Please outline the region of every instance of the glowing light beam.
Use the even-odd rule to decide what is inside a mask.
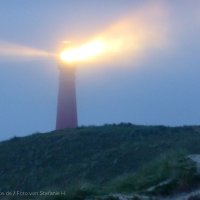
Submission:
[[[0,41],[0,57],[13,57],[17,58],[22,57],[27,57],[31,58],[36,57],[46,57],[55,56],[55,54],[50,53],[46,51],[33,48],[21,45],[5,42]]]
[[[162,48],[169,44],[168,29],[167,19],[166,6],[161,4],[153,4],[147,5],[132,13],[135,13],[128,16],[118,21],[106,29],[101,33],[97,35],[83,44],[79,46],[69,47],[63,49],[59,56],[62,61],[68,63],[86,62],[108,60],[112,62],[119,58],[126,57],[135,57],[142,53],[146,50],[150,48]]]
[[[99,40],[95,40],[85,44],[84,44],[77,48],[69,48],[65,49],[61,52],[60,57],[62,61],[71,63],[72,62],[76,62],[83,61],[87,59],[91,59],[98,55],[103,53],[105,51],[106,47],[106,45],[104,41]]]

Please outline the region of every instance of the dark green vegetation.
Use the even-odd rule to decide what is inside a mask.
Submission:
[[[161,126],[139,126],[128,124],[121,124],[119,125],[107,125],[100,127],[81,127],[76,129],[72,129],[41,134],[40,133],[25,137],[16,137],[0,143],[0,191],[42,191],[46,190],[59,191],[67,190],[68,199],[83,199],[84,196],[111,192],[125,192],[144,191],[151,186],[166,180],[173,178],[172,182],[159,192],[166,194],[171,191],[170,187],[183,189],[195,181],[197,181],[194,172],[192,163],[185,159],[185,154],[200,154],[200,126],[175,127],[173,128]],[[54,199],[64,199],[62,196],[60,197],[54,197]]]
[[[157,195],[167,195],[178,190],[181,191],[187,190],[191,188],[196,185],[200,180],[196,170],[196,166],[194,162],[187,158],[184,153],[180,152],[170,152],[160,156],[156,159],[142,167],[142,168],[135,173],[120,177],[111,182],[111,190],[117,192],[123,192],[130,193],[134,191],[141,192],[148,194]]]

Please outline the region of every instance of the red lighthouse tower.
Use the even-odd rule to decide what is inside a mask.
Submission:
[[[57,130],[68,128],[76,128],[78,125],[77,114],[76,95],[75,75],[76,69],[75,67],[70,65],[70,64],[61,63],[59,67],[59,86],[58,97],[57,110],[56,129]]]

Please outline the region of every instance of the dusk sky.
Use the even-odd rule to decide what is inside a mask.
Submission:
[[[62,41],[69,40],[76,44],[87,41],[97,35],[101,34],[108,38],[128,38],[129,43],[123,45],[119,52],[115,54],[109,52],[92,63],[77,63],[77,97],[79,125],[100,125],[112,123],[129,122],[134,124],[153,125],[168,125],[172,126],[185,125],[200,125],[200,95],[199,91],[200,77],[200,1],[194,0],[106,0],[72,0],[36,0],[32,1],[22,0],[0,0],[0,140],[8,139],[14,136],[22,136],[34,133],[51,131],[55,129],[58,86],[58,61],[55,57],[29,56],[25,52],[34,49],[51,53],[58,53]]]

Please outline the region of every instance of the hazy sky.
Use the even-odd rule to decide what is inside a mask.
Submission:
[[[92,64],[88,67],[79,65],[77,71],[77,88],[78,116],[80,125],[100,125],[108,123],[130,122],[135,124],[154,125],[189,125],[200,124],[200,95],[199,91],[200,81],[200,1],[196,0],[107,0],[41,0],[28,1],[24,0],[0,0],[0,140],[17,136],[27,135],[33,133],[50,131],[55,129],[58,83],[57,60],[50,58],[27,59],[1,55],[2,48],[9,43],[10,49],[13,44],[57,53],[62,40],[83,40],[104,31],[122,19],[133,19],[131,35],[137,32],[139,26],[144,36],[148,35],[151,29],[156,33],[153,38],[149,37],[144,41],[143,48],[129,51],[129,55],[106,63],[98,63]],[[151,9],[158,5],[158,9]]]

